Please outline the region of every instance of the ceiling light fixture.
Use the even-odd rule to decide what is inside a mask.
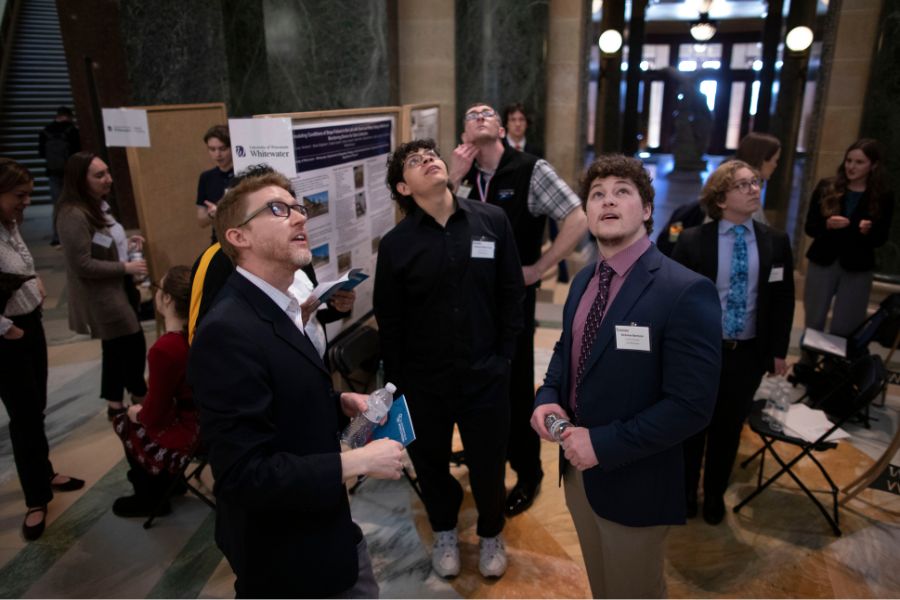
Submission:
[[[808,49],[812,44],[814,37],[813,31],[809,27],[803,26],[798,26],[789,31],[785,39],[785,44],[790,51],[799,53]]]
[[[605,54],[615,54],[622,48],[623,38],[619,31],[610,29],[601,33],[598,42],[600,50]]]
[[[702,12],[698,21],[692,23],[690,30],[691,36],[698,42],[707,42],[712,39],[716,32],[716,27],[715,22],[710,19],[708,13]]]

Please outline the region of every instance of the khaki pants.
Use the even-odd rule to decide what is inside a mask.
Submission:
[[[564,487],[566,502],[572,516],[580,544],[593,596],[597,598],[666,598],[666,586],[664,574],[665,537],[669,526],[631,527],[621,525],[597,516],[589,504],[584,488],[582,473],[567,465]]]

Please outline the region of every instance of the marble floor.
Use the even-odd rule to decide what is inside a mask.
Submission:
[[[64,277],[60,252],[48,246],[47,207],[30,207],[23,229],[49,290],[46,316],[51,368],[47,428],[56,469],[88,480],[84,490],[58,495],[50,505],[47,530],[39,542],[25,543],[19,531],[25,508],[12,463],[5,413],[0,413],[0,597],[131,597],[232,598],[233,575],[213,542],[214,513],[193,496],[175,499],[174,512],[145,531],[139,519],[120,519],[110,512],[113,498],[130,493],[121,447],[106,419],[104,406],[99,400],[99,343],[71,334],[66,326]],[[817,510],[792,482],[785,478],[736,515],[730,511],[722,525],[712,527],[697,519],[673,530],[668,539],[666,574],[671,597],[900,597],[900,571],[896,567],[900,544],[900,496],[868,489],[841,510],[842,537],[835,537]],[[429,556],[431,534],[423,506],[405,481],[367,481],[351,498],[352,513],[366,534],[383,597],[567,597],[590,597],[577,538],[556,478],[557,447],[543,442],[542,455],[546,477],[534,507],[509,521],[505,533],[511,558],[509,571],[501,580],[489,581],[478,575],[474,504],[467,493],[460,519],[463,574],[449,582],[431,574]],[[819,457],[839,485],[848,483],[878,456],[900,422],[900,392],[891,386],[885,407],[873,409],[872,428],[850,427],[851,439]],[[561,306],[568,287],[548,280],[539,297],[536,372],[540,378],[559,333]],[[730,507],[747,495],[754,485],[755,464],[747,470],[737,469],[725,501]],[[745,430],[739,460],[751,455],[761,444]],[[818,489],[825,486],[806,465],[798,471]],[[149,344],[156,338],[154,323],[144,324]],[[456,476],[467,486],[467,468],[453,467]],[[795,318],[794,350],[802,316]]]

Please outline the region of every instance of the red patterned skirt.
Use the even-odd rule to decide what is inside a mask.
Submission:
[[[113,422],[114,430],[124,444],[126,451],[134,457],[149,473],[156,475],[162,472],[179,473],[190,460],[196,437],[189,446],[178,448],[169,448],[161,446],[149,436],[144,426],[129,420],[126,412],[116,416]]]

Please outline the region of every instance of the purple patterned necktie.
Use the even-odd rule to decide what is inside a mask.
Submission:
[[[580,395],[585,366],[588,361],[594,343],[608,302],[611,280],[615,271],[604,261],[600,263],[598,274],[598,293],[592,304],[585,323],[582,339],[581,348],[576,377],[575,411],[576,419],[580,420]]]

